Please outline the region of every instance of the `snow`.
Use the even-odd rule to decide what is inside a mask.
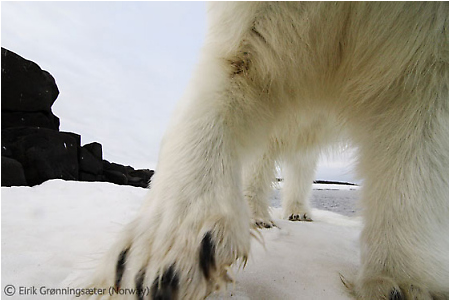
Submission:
[[[2,202],[2,290],[8,283],[16,287],[16,295],[10,299],[61,299],[61,296],[40,295],[40,287],[55,288],[64,288],[72,284],[73,279],[87,274],[111,244],[122,227],[134,217],[147,193],[145,189],[104,183],[74,182],[58,180],[53,180],[34,187],[21,187],[1,188]],[[272,208],[272,215],[279,228],[261,230],[263,245],[253,238],[251,254],[245,270],[235,270],[236,285],[229,285],[228,291],[209,297],[213,299],[228,299],[232,294],[232,299],[351,299],[340,279],[340,273],[350,280],[355,277],[359,260],[358,236],[361,230],[361,221],[359,217],[350,217],[327,211],[313,209],[314,222],[291,222],[280,219],[281,208]],[[35,287],[37,295],[19,295],[19,287],[25,288]],[[22,294],[27,290],[21,289]]]

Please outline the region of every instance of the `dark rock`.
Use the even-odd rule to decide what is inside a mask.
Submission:
[[[79,149],[81,146],[81,136],[78,134],[70,132],[61,132],[61,134],[63,134],[67,135],[71,137],[75,140],[76,145]]]
[[[101,144],[96,142],[92,142],[92,143],[84,145],[83,147],[97,158],[102,161],[103,160],[102,151],[102,146]]]
[[[58,131],[60,123],[59,118],[55,116],[52,112],[19,112],[1,111],[1,127],[2,129],[14,127],[41,127],[56,130]]]
[[[2,185],[34,185],[39,184],[49,179],[57,179],[91,181],[108,181],[116,184],[137,186],[147,188],[151,177],[154,172],[149,170],[136,170],[129,166],[125,166],[103,160],[102,145],[96,142],[81,146],[81,136],[75,133],[67,132],[59,132],[60,119],[53,114],[51,108],[59,93],[54,79],[48,72],[43,70],[35,63],[25,59],[11,51],[1,48],[1,75],[2,89],[1,93],[2,103],[1,114],[2,138]]]
[[[128,180],[128,185],[129,185],[137,187],[147,188],[148,187],[148,183],[145,183],[143,179],[138,177],[127,176]]]
[[[130,172],[129,171],[129,176],[131,176],[141,178],[144,183],[145,183],[147,187],[149,183],[151,178],[154,174],[154,172],[153,170],[145,169],[140,169]]]
[[[105,180],[114,183],[121,184],[125,184],[137,187],[148,188],[151,176],[154,174],[154,171],[148,170],[149,169],[136,170],[130,166],[124,166],[119,164],[113,163],[108,162],[107,160],[103,160],[103,165]]]
[[[103,175],[96,175],[80,171],[79,174],[79,180],[82,181],[94,182],[101,181],[99,182],[105,181],[105,179]]]
[[[28,186],[25,176],[23,168],[21,164],[16,160],[7,157],[1,156],[1,186]]]
[[[79,180],[82,181],[87,181],[92,182],[96,181],[96,175],[95,175],[81,171],[79,171]]]
[[[78,180],[78,157],[76,141],[72,135],[43,128],[35,128],[22,127],[18,128],[2,129],[2,153],[9,154],[11,158],[15,159],[22,164],[27,182],[31,186],[39,184],[47,180],[52,179]]]
[[[125,166],[126,174],[130,174],[129,173],[134,171],[134,168],[130,166]]]
[[[23,137],[30,135],[34,135],[45,130],[40,128],[22,127],[12,128],[2,129],[1,135],[2,145],[2,156],[13,157],[18,155],[19,153],[18,149],[19,145],[18,141],[22,141]]]
[[[111,169],[110,164],[112,164],[108,161],[104,159],[103,160],[103,166],[104,170],[109,170]]]
[[[34,62],[27,60],[16,54],[1,47],[1,82],[2,86],[1,91],[1,107],[2,111],[38,111],[51,112],[51,107],[58,96],[59,92],[54,79],[48,72],[43,70]]]
[[[127,176],[123,173],[119,171],[113,170],[104,170],[104,174],[105,178],[106,181],[121,185],[126,185],[128,184],[128,180]]]
[[[31,185],[39,184],[47,180],[52,179],[78,180],[78,171],[77,148],[71,143],[73,143],[68,136],[53,137],[51,141],[47,140],[42,143],[38,142],[32,147],[27,150],[27,160],[23,163],[27,180]],[[32,140],[36,141],[38,137],[31,137]],[[49,142],[52,145],[49,147]]]
[[[84,172],[89,173],[94,175],[98,175],[102,174],[103,170],[103,165],[102,160],[101,160],[96,157],[91,153],[90,153],[84,146],[79,148],[78,156],[79,162],[79,168],[80,172]]]
[[[138,187],[147,188],[149,187],[150,180],[152,176],[154,173],[154,171],[147,169],[140,169],[142,170],[137,170],[129,171],[128,174],[128,184],[134,186]]]
[[[329,184],[346,185],[357,186],[357,184],[348,182],[331,181],[321,180],[316,180],[314,181],[313,182],[313,183],[320,184]]]
[[[3,139],[3,130],[2,132],[2,142],[1,155],[9,158],[13,157],[13,147],[7,146],[4,144]]]
[[[127,176],[128,180],[128,184],[132,185],[137,184],[139,184],[142,180],[142,178],[130,176],[129,175]]]
[[[111,163],[105,160],[103,160],[103,166],[104,170],[117,171],[121,173],[126,175],[128,172],[127,173],[127,169],[125,166],[115,163]]]

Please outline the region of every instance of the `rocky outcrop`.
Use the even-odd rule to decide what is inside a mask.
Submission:
[[[1,58],[2,73],[1,77],[2,83],[2,111],[51,112],[51,107],[55,101],[59,93],[54,79],[48,72],[43,70],[34,62],[27,60],[12,52],[2,48],[1,51],[2,60]]]
[[[32,186],[39,184],[49,179],[53,179],[78,180],[78,169],[77,146],[76,139],[70,134],[45,128],[31,127],[15,127],[13,128],[2,129],[2,156],[14,159],[22,165],[27,183]],[[2,186],[4,177],[2,173]]]
[[[1,177],[2,175],[1,184],[3,186],[26,186],[28,185],[27,181],[25,177],[24,171],[21,163],[14,159],[3,156],[1,158]]]
[[[51,74],[41,68],[35,63],[25,59],[8,50],[1,48],[2,84],[1,133],[2,145],[2,186],[13,186],[36,185],[50,179],[56,179],[90,181],[106,181],[118,184],[129,185],[146,188],[154,172],[150,170],[137,170],[104,160],[102,156],[102,145],[96,142],[81,146],[81,136],[75,133],[59,131],[59,118],[54,115],[51,108],[59,93],[56,83]]]

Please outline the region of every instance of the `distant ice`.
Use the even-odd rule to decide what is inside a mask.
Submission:
[[[347,216],[355,216],[359,215],[360,211],[358,204],[358,200],[360,196],[360,186],[356,186],[332,184],[313,184],[313,188],[310,201],[313,208],[335,212]],[[277,208],[281,208],[281,192],[282,184],[276,184],[270,199],[270,206]]]

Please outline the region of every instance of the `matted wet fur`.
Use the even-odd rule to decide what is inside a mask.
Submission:
[[[358,173],[363,178],[362,205],[364,209],[364,227],[361,237],[361,263],[359,276],[346,285],[351,288],[354,296],[361,299],[448,299],[449,295],[449,21],[449,5],[443,2],[410,3],[344,2],[217,2],[209,5],[209,29],[198,67],[165,135],[156,172],[146,201],[135,221],[127,226],[98,269],[90,283],[93,287],[146,288],[151,292],[134,295],[132,299],[202,299],[231,280],[227,272],[232,264],[245,264],[250,248],[250,211],[243,197],[241,169],[244,163],[269,148],[269,140],[292,132],[286,139],[295,139],[307,158],[299,164],[316,159],[316,153],[342,131],[347,132],[351,142],[358,150]],[[304,166],[304,174],[294,176],[309,176]]]

